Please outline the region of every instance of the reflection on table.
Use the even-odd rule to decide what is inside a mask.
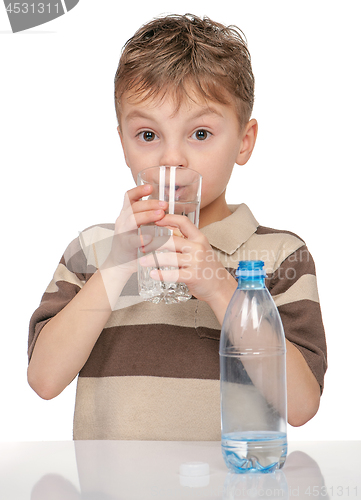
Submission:
[[[0,443],[0,498],[6,500],[109,500],[132,499],[246,499],[253,500],[262,499],[309,500],[315,497],[326,500],[337,498],[357,499],[361,497],[361,442],[337,442],[291,443],[285,468],[272,474],[231,474],[224,465],[219,442],[163,442],[121,441],[76,441],[52,443]],[[179,474],[181,465],[190,462],[205,462],[209,464],[209,474],[193,477]]]

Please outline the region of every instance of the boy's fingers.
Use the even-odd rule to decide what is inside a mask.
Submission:
[[[150,223],[160,219],[164,214],[168,206],[167,202],[154,199],[149,199],[143,200],[142,197],[148,195],[152,191],[152,187],[144,186],[138,186],[130,190],[125,194],[123,207],[120,216],[123,220],[130,219],[131,221],[131,225],[135,227],[137,225]],[[158,211],[162,211],[155,213],[155,217],[145,218],[135,219],[136,214],[149,211]],[[147,188],[145,192],[143,188]]]
[[[173,228],[178,228],[185,237],[190,240],[195,241],[200,239],[201,236],[203,240],[203,235],[196,226],[192,223],[188,217],[180,215],[171,214],[167,214],[160,220],[156,222],[156,226],[169,226]]]
[[[140,227],[140,234],[143,239],[146,234],[152,236],[151,240],[145,243],[145,239],[144,242],[144,249],[143,249],[145,253],[153,252],[160,248],[165,249],[166,244],[171,237],[167,235],[163,236],[154,236],[154,227],[150,226]],[[175,249],[174,244],[169,245],[173,251]]]
[[[144,253],[148,253],[153,252],[157,250],[160,252],[168,252],[189,253],[194,249],[194,245],[187,239],[180,237],[170,235],[168,236],[158,236],[154,237],[150,243],[144,247]],[[141,228],[142,233],[144,228]]]
[[[159,221],[164,215],[164,211],[160,209],[156,209],[158,210],[151,210],[134,214],[134,216],[136,223],[137,227],[145,225]]]
[[[136,187],[129,190],[125,193],[124,198],[122,210],[123,212],[125,211],[132,210],[132,205],[136,202],[142,199],[142,198],[150,195],[153,189],[152,186],[148,185],[145,185],[141,186],[136,186]]]
[[[158,200],[156,199],[150,199],[146,200],[139,200],[135,202],[131,205],[131,209],[133,213],[137,213],[149,210],[155,210],[160,209],[164,210],[167,208],[168,204],[167,202]]]
[[[151,224],[156,222],[160,220],[164,215],[164,211],[160,209],[155,210],[150,210],[138,213],[128,213],[124,218],[124,213],[121,219],[124,222],[118,226],[120,227],[116,229],[116,233],[121,233],[130,231],[135,230],[140,226]]]
[[[134,202],[139,200],[143,197],[150,195],[153,189],[151,185],[147,184],[146,185],[138,186],[135,187],[126,192],[124,200],[126,202],[134,203]]]

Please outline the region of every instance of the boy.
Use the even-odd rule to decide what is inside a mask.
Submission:
[[[317,413],[326,367],[326,346],[317,292],[314,264],[304,242],[292,233],[273,230],[259,225],[246,205],[227,206],[225,191],[235,163],[243,166],[251,156],[257,136],[257,121],[251,118],[254,83],[249,53],[240,32],[209,20],[188,15],[161,17],[143,26],[125,45],[115,78],[115,99],[119,134],[126,162],[134,177],[144,168],[159,165],[179,165],[197,170],[203,177],[199,230],[185,216],[165,215],[166,203],[156,200],[143,200],[150,192],[148,187],[140,186],[127,191],[123,208],[115,224],[89,228],[69,245],[30,325],[28,381],[32,388],[44,399],[55,397],[79,374],[74,419],[74,439],[216,440],[220,438],[218,345],[221,325],[229,301],[237,285],[233,274],[239,260],[258,258],[265,261],[268,276],[267,283],[281,314],[287,340],[288,421],[293,425],[302,425]],[[139,241],[137,227],[148,223],[176,228],[179,232],[163,247],[172,251],[159,255],[159,265],[165,265],[175,252],[180,270],[163,272],[163,279],[186,283],[194,298],[183,304],[170,305],[141,302],[136,291],[137,247],[152,245],[150,240]],[[143,257],[140,264],[149,265],[149,257]]]

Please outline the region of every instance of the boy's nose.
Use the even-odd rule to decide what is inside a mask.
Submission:
[[[167,147],[163,149],[160,158],[160,165],[169,166],[177,166],[188,167],[188,162],[186,156],[180,147]]]

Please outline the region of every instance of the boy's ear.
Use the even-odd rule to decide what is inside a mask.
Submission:
[[[242,138],[240,150],[236,162],[239,165],[244,165],[249,159],[253,151],[255,144],[257,136],[258,130],[258,124],[256,120],[252,119],[246,125],[242,134]]]

